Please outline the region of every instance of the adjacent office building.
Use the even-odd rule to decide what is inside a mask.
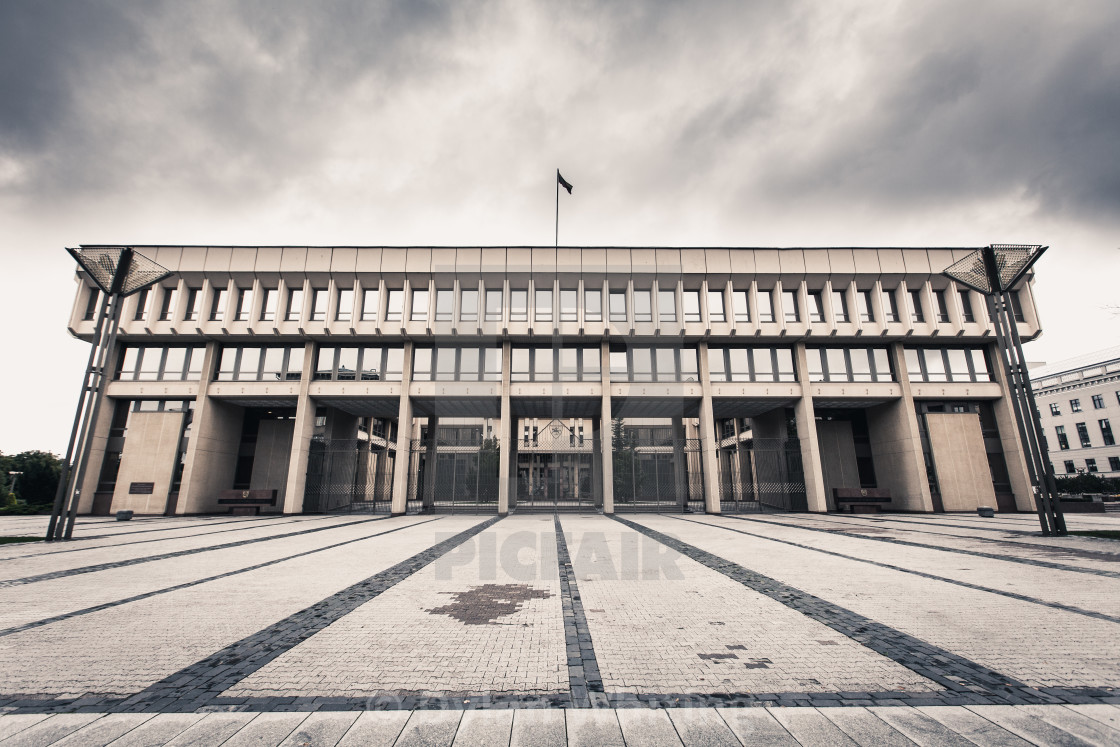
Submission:
[[[1049,450],[1052,465],[1057,476],[1073,475],[1081,471],[1111,478],[1120,477],[1120,450],[1112,426],[1120,427],[1120,346],[1107,349],[1031,370],[1032,383]]]
[[[148,246],[135,249],[174,272],[161,284],[127,298],[82,490],[80,511],[101,514],[128,508],[142,514],[195,514],[229,510],[229,491],[275,491],[277,512],[552,511],[827,511],[836,509],[835,491],[873,489],[894,510],[918,512],[970,510],[985,504],[1004,510],[1033,511],[1032,494],[985,299],[939,274],[972,249],[922,248],[262,247]],[[99,299],[94,284],[79,271],[70,330],[90,340]],[[1028,276],[1014,294],[1019,333],[1030,340],[1040,332]]]

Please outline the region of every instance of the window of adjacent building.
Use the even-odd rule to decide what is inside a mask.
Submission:
[[[234,321],[248,321],[250,317],[252,302],[252,288],[239,288],[237,291],[237,300],[235,310]]]
[[[319,348],[316,361],[314,376],[316,380],[361,381],[401,381],[403,357],[402,347],[363,347],[349,346],[343,347],[327,346]],[[429,354],[432,348],[424,348]],[[288,370],[293,370],[289,362]],[[417,348],[415,352],[419,352],[422,348]]]
[[[834,317],[836,323],[848,323],[850,320],[845,292],[841,290],[835,290],[832,292]]]
[[[934,290],[933,295],[936,311],[936,315],[938,323],[948,323],[950,320],[945,290]]]
[[[275,381],[279,380],[294,381],[301,379],[304,356],[304,347],[222,347],[216,379],[220,381]]]
[[[1055,428],[1060,450],[1067,450],[1070,448],[1068,438],[1064,426],[1058,424]]]
[[[724,295],[722,290],[708,290],[708,315],[710,323],[722,323],[726,322],[726,315],[724,303]]]
[[[658,289],[658,311],[660,323],[675,323],[677,319],[676,298],[675,290]]]
[[[137,293],[137,305],[134,317],[134,321],[143,321],[146,317],[148,312],[148,308],[150,304],[150,289],[143,289]]]
[[[226,288],[215,289],[209,319],[212,321],[222,321],[227,301],[228,292]]]
[[[874,321],[873,305],[872,294],[872,290],[857,290],[856,295],[857,309],[861,322],[869,323]]]
[[[204,352],[203,347],[188,347],[180,346],[164,347],[142,346],[129,346],[124,349],[116,379],[124,381],[177,381],[196,380],[200,378]]]
[[[982,382],[991,381],[991,375],[983,349],[953,348],[928,348],[924,349],[906,348],[905,355],[909,377],[912,381],[925,382]]]
[[[1094,409],[1103,409],[1104,405],[1103,396],[1101,395],[1093,395],[1091,397]]]
[[[732,308],[735,322],[740,323],[750,323],[750,318],[748,290],[732,290]]]
[[[1083,411],[1079,399],[1070,399],[1071,412],[1077,413]]]
[[[1115,441],[1111,427],[1108,419],[1100,419],[1098,422],[1102,435],[1104,445],[1108,446],[1115,445]]]
[[[361,321],[377,321],[379,310],[379,289],[375,288],[363,288],[361,316]]]
[[[196,321],[199,317],[201,297],[201,288],[188,288],[187,295],[187,301],[184,318],[185,321]]]
[[[352,320],[354,304],[354,290],[351,288],[338,288],[338,302],[335,319],[338,321],[348,322]]]
[[[899,311],[895,289],[883,289],[883,298],[885,321],[889,323],[896,323],[900,321]]]
[[[784,318],[787,323],[800,321],[800,311],[798,303],[797,292],[794,290],[783,290],[782,295],[782,299]]]
[[[412,289],[410,316],[410,321],[428,322],[429,291],[425,288]]]
[[[808,314],[810,323],[823,323],[825,319],[824,314],[823,292],[819,291],[810,291],[807,293],[808,305]]]
[[[1108,457],[1109,461],[1109,470],[1115,472],[1120,470],[1120,457],[1116,456]]]
[[[758,307],[759,323],[770,323],[775,322],[775,316],[773,304],[773,290],[758,290],[756,296],[756,300]]]
[[[435,300],[435,322],[451,322],[453,319],[454,293],[453,289],[437,289]]]
[[[461,322],[478,322],[478,310],[479,292],[477,288],[465,288],[460,290],[460,310],[459,317]]]
[[[690,290],[686,289],[682,293],[683,319],[685,323],[697,323],[701,322],[700,300],[700,294],[698,290]]]
[[[1051,416],[1060,416],[1060,406],[1056,403],[1050,403],[1049,405]]]
[[[498,289],[489,288],[485,290],[485,320],[489,322],[498,322],[502,321],[503,315],[503,289]]]
[[[887,348],[808,348],[806,352],[809,377],[810,382],[888,382],[893,380]]]
[[[585,322],[602,322],[602,291],[598,289],[585,289]]]
[[[268,288],[263,291],[262,307],[260,321],[274,321],[277,303],[277,289]]]
[[[968,323],[972,323],[976,321],[971,300],[971,292],[967,289],[960,289],[959,294],[961,305],[963,322]]]
[[[622,323],[627,322],[626,291],[612,290],[609,293],[609,321],[613,323]]]
[[[560,322],[573,322],[578,321],[578,289],[562,289],[560,291]]]
[[[550,288],[537,288],[535,291],[535,321],[542,322],[549,322],[553,321],[553,290]]]
[[[1098,472],[1098,469],[1095,458],[1087,458],[1086,461],[1086,468],[1089,473],[1094,473]]]
[[[921,302],[921,294],[920,290],[908,290],[908,294],[910,309],[911,321],[914,323],[923,323],[925,320]]]
[[[299,321],[302,313],[303,297],[303,292],[302,288],[289,288],[284,317],[285,321]]]
[[[1065,460],[1064,463],[1065,472],[1068,474],[1072,474],[1076,472],[1073,460]]]
[[[510,289],[510,322],[528,322],[528,291],[525,289]]]
[[[100,291],[96,288],[89,288],[85,309],[83,315],[83,321],[93,321],[97,312],[100,299]]]
[[[175,311],[175,303],[177,292],[177,288],[163,288],[163,295],[159,317],[159,321],[170,321]]]
[[[403,309],[404,293],[403,289],[387,289],[387,299],[386,314],[385,318],[387,322],[400,322],[403,318]]]
[[[634,315],[634,319],[635,323],[645,323],[652,322],[652,302],[651,291],[648,289],[635,289],[633,293]]]
[[[1020,292],[1014,291],[1009,294],[1011,308],[1015,321],[1020,323],[1025,322],[1025,316],[1023,310]]]
[[[1075,424],[1078,434],[1081,446],[1086,448],[1091,447],[1091,443],[1086,423],[1082,422]]]
[[[792,350],[787,348],[710,347],[708,353],[709,371],[711,382],[791,382],[796,380],[794,372]]]

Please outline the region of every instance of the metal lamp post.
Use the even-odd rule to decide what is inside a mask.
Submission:
[[[82,483],[86,472],[92,437],[92,429],[104,397],[104,383],[111,374],[109,355],[114,347],[119,326],[122,299],[152,285],[171,275],[170,271],[128,247],[83,247],[67,250],[101,290],[102,299],[97,316],[93,339],[66,454],[63,463],[46,537],[46,541],[71,539]]]
[[[1055,480],[1034,397],[1011,302],[1010,292],[1048,247],[1037,245],[1011,245],[995,244],[979,249],[945,269],[942,274],[985,296],[989,315],[995,323],[1002,364],[1007,377],[1020,440],[1027,452],[1027,464],[1034,492],[1036,506],[1043,534],[1065,536],[1067,532],[1063,514],[1058,500]]]

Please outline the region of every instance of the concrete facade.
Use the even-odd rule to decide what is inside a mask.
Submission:
[[[939,272],[972,250],[928,248],[852,249],[433,247],[155,247],[134,248],[175,273],[160,285],[125,300],[107,403],[96,426],[80,511],[126,508],[148,513],[193,514],[228,510],[216,502],[223,490],[276,489],[278,512],[471,510],[484,513],[529,510],[670,511],[831,510],[836,487],[889,489],[894,511],[966,510],[973,496],[1006,495],[1005,504],[1030,511],[1030,486],[1005,397],[1005,385],[983,297],[956,286]],[[80,273],[69,330],[83,339],[92,338],[94,285]],[[959,474],[940,453],[946,443],[974,443],[988,444]],[[1017,290],[1024,340],[1040,334],[1028,277]],[[154,492],[140,504],[127,491],[131,482],[152,482]]]

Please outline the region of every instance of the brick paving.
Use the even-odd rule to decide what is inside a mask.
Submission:
[[[10,744],[235,744],[748,743],[943,743],[1120,743],[1120,586],[1117,543],[1101,539],[1039,537],[1035,517],[777,515],[731,516],[631,514],[617,519],[595,515],[359,517],[140,518],[128,523],[80,520],[74,542],[0,545],[0,588],[0,747]],[[0,535],[39,534],[46,528],[41,517],[0,518]],[[1071,528],[1116,528],[1120,517],[1070,517]]]

